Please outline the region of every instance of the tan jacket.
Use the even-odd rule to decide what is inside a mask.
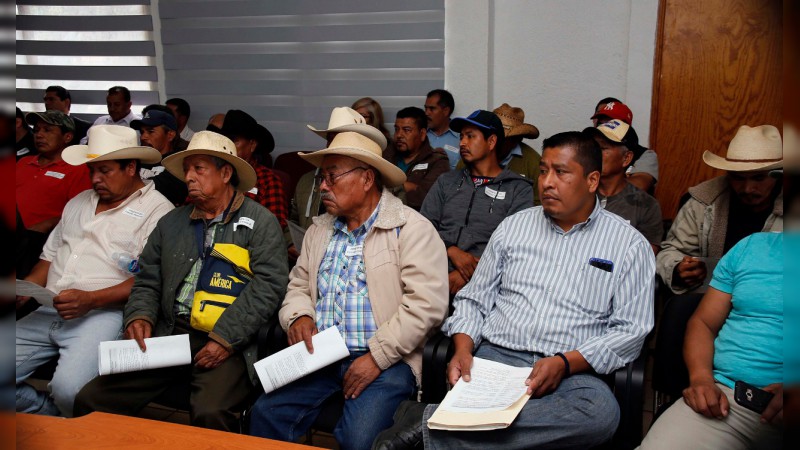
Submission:
[[[676,265],[686,256],[722,258],[727,229],[731,191],[726,176],[720,176],[702,183],[689,189],[690,198],[679,211],[662,245],[662,249],[656,257],[657,271],[666,285],[670,287],[675,294],[683,294],[693,289],[673,284],[673,272]],[[783,195],[782,190],[775,200],[773,210],[764,225],[762,231],[783,231]]]
[[[368,343],[371,355],[383,371],[401,360],[409,364],[419,383],[421,375],[422,350],[427,339],[442,323],[448,310],[448,279],[446,250],[438,234],[429,221],[412,209],[403,205],[401,201],[385,189],[381,197],[377,220],[369,231],[364,244],[364,261],[369,298],[375,322],[379,327]],[[315,319],[315,306],[318,295],[317,282],[318,270],[333,232],[334,217],[327,213],[314,218],[314,223],[307,231],[297,263],[291,272],[287,294],[279,312],[280,325],[287,330],[294,320],[305,315]]]

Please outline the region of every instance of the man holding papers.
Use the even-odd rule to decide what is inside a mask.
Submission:
[[[619,407],[607,384],[593,373],[607,374],[636,358],[652,325],[655,264],[653,252],[645,238],[621,218],[602,209],[596,197],[602,160],[601,151],[591,136],[576,132],[560,133],[544,141],[538,185],[543,206],[524,210],[504,220],[495,231],[471,281],[454,298],[455,311],[442,328],[453,340],[456,349],[448,367],[448,382],[469,381],[474,357],[532,369],[523,383],[532,397],[508,428],[484,432],[432,430],[426,425],[438,405],[403,404],[396,425],[377,438],[377,448],[402,448],[424,437],[425,448],[483,449],[590,448],[611,438],[619,422]]]
[[[193,425],[229,431],[238,429],[237,409],[245,402],[253,388],[253,364],[257,358],[255,336],[272,316],[284,294],[287,281],[287,257],[282,232],[276,217],[264,207],[244,196],[256,183],[255,171],[247,162],[237,157],[234,143],[222,135],[208,131],[194,133],[188,148],[165,158],[162,164],[171,174],[186,181],[192,204],[177,208],[160,221],[148,240],[141,257],[141,271],[137,276],[124,312],[125,336],[138,342],[142,351],[148,351],[144,338],[188,334],[193,364],[101,376],[89,383],[79,394],[75,403],[75,415],[83,415],[95,410],[133,415],[176,382],[191,384],[190,421]]]
[[[127,300],[133,284],[133,272],[118,267],[113,254],[128,254],[134,259],[140,254],[149,234],[160,218],[173,209],[171,203],[150,184],[145,184],[139,177],[139,163],[158,163],[162,156],[153,148],[139,146],[136,132],[130,128],[114,125],[94,126],[89,133],[89,144],[66,147],[61,156],[65,162],[74,166],[87,164],[92,187],[74,197],[66,204],[62,217],[47,240],[40,259],[26,279],[57,294],[50,302],[16,322],[16,407],[18,412],[72,416],[74,397],[81,388],[98,373],[98,346],[99,342],[117,339],[121,335],[122,317],[121,305]],[[36,369],[54,358],[58,358],[58,365],[49,386],[50,394],[39,392],[24,382]],[[29,299],[18,297],[18,306]],[[37,297],[41,304],[48,303],[44,297]]]
[[[326,149],[300,156],[320,168],[320,192],[327,214],[316,217],[306,233],[297,263],[291,273],[287,294],[279,313],[280,324],[287,331],[290,344],[303,343],[313,353],[312,338],[318,331],[336,328],[345,341],[349,356],[261,397],[253,407],[251,418],[251,434],[293,442],[305,434],[319,413],[324,400],[333,395],[345,395],[344,413],[333,433],[342,449],[369,449],[376,435],[392,424],[392,416],[398,404],[414,395],[420,380],[423,347],[426,339],[445,317],[448,299],[447,259],[444,245],[430,222],[390,193],[387,188],[403,185],[405,173],[381,157],[382,149],[379,143],[361,134],[347,131],[337,134]]]

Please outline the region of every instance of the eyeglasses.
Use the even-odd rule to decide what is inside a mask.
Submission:
[[[326,182],[329,187],[331,187],[335,184],[338,179],[348,174],[357,170],[367,170],[367,167],[357,167],[350,170],[337,174],[328,173],[326,174],[319,174],[314,177],[315,181],[315,184],[320,185],[323,180]]]

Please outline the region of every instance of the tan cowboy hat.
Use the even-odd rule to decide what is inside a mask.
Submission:
[[[500,119],[503,125],[506,138],[520,135],[524,138],[535,139],[540,135],[538,128],[531,124],[524,123],[524,111],[518,107],[511,107],[509,104],[505,103],[493,111]]]
[[[730,143],[725,157],[721,157],[706,150],[703,154],[703,160],[707,165],[719,169],[736,172],[745,172],[777,169],[783,167],[783,155],[782,140],[778,129],[771,125],[766,125],[751,127],[745,125],[740,127]]]
[[[325,156],[332,155],[339,155],[354,158],[371,166],[380,172],[387,187],[396,187],[406,182],[406,174],[396,166],[382,157],[382,150],[377,142],[357,132],[340,132],[334,138],[328,148],[309,153],[300,152],[298,155],[316,167],[320,167]]]
[[[88,145],[73,145],[64,149],[61,158],[69,164],[76,166],[90,162],[112,160],[135,159],[148,164],[155,164],[161,161],[162,155],[155,148],[139,145],[139,140],[136,131],[128,127],[117,125],[96,125],[88,129]]]
[[[251,165],[237,156],[235,144],[228,138],[215,132],[205,130],[196,132],[193,136],[186,150],[180,151],[163,159],[162,164],[171,174],[182,180],[186,179],[183,167],[183,161],[186,157],[194,155],[204,155],[218,157],[228,162],[234,167],[239,179],[239,184],[236,189],[242,192],[248,192],[255,186],[257,178],[255,171]]]
[[[355,132],[367,137],[378,143],[383,151],[386,149],[387,143],[386,137],[376,128],[370,125],[366,124],[364,117],[356,111],[348,107],[335,107],[331,113],[327,129],[317,129],[308,124],[307,127],[316,134],[327,140],[327,133],[332,132],[336,133],[343,132]]]

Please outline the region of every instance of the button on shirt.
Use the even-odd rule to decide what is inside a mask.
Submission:
[[[120,269],[112,258],[113,253],[124,252],[136,257],[141,253],[149,235],[160,218],[173,209],[172,204],[153,188],[153,184],[147,184],[130,196],[115,208],[95,214],[99,198],[94,190],[87,190],[76,196],[66,205],[62,219],[55,228],[45,244],[41,258],[51,262],[46,287],[56,293],[66,289],[77,289],[92,291],[113,286],[130,278],[131,274]]]
[[[363,256],[363,249],[365,238],[378,216],[378,206],[366,222],[352,232],[348,231],[345,221],[340,218],[334,222],[333,233],[319,268],[317,279],[319,293],[316,305],[316,324],[319,331],[335,326],[339,329],[350,351],[364,351],[369,350],[367,342],[377,330],[374,320],[368,293]]]
[[[38,156],[27,156],[18,161],[16,167],[16,204],[24,224],[28,227],[43,221],[61,216],[67,202],[81,192],[92,187],[88,170],[86,165],[73,166],[63,161],[59,161],[40,166],[38,162]]]
[[[493,234],[471,281],[455,297],[453,315],[444,323],[443,330],[449,335],[464,333],[470,336],[477,347],[482,339],[513,350],[551,355],[577,349],[597,373],[609,373],[636,358],[647,334],[653,326],[653,305],[655,262],[651,247],[641,234],[619,217],[602,209],[597,202],[588,220],[565,232],[547,217],[541,207],[526,209],[504,220]]]

